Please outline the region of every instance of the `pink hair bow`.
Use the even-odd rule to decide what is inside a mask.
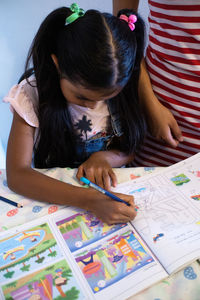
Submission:
[[[137,20],[137,16],[133,14],[129,16],[129,17],[123,14],[119,16],[119,18],[127,22],[129,27],[131,30],[132,32],[135,28],[135,25],[134,24]]]

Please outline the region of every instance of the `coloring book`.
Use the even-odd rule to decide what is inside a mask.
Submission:
[[[18,226],[0,234],[0,299],[13,300],[50,300],[68,299],[72,300],[83,299],[87,300],[114,299],[123,300],[164,279],[172,273],[200,257],[200,153],[186,160],[156,173],[121,184],[112,190],[133,195],[138,209],[138,215],[131,223],[108,226],[89,212],[72,208],[65,208],[55,213]]]

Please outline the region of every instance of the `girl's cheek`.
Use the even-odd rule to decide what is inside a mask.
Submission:
[[[90,108],[91,109],[95,109],[95,108],[97,105],[97,101],[91,102],[92,101],[89,102],[85,101],[84,106]]]

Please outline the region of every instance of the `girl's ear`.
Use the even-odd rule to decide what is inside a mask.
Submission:
[[[55,54],[51,54],[51,57],[56,67],[58,72],[59,72],[59,69],[58,60]]]

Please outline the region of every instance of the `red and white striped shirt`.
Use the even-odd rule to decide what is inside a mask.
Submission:
[[[200,0],[149,0],[149,9],[150,7],[149,22],[150,29],[149,36],[149,42],[146,60],[152,84],[154,91],[161,103],[170,109],[178,123],[184,138],[184,142],[180,142],[177,148],[171,148],[170,146],[164,145],[160,142],[149,136],[146,141],[145,145],[135,160],[135,165],[152,166],[167,166],[184,159],[200,151]]]

